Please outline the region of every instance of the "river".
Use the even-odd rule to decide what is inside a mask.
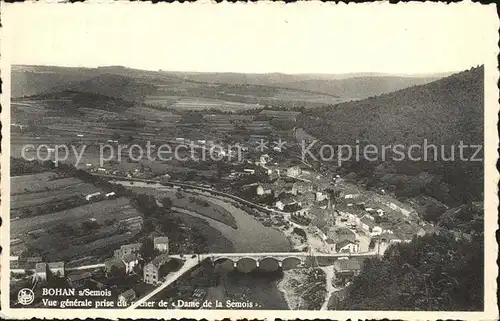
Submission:
[[[220,278],[216,285],[208,288],[207,300],[213,301],[217,300],[223,302],[230,300],[234,301],[251,302],[254,309],[289,309],[282,293],[278,289],[277,284],[282,278],[275,275],[233,273],[231,264],[218,264],[217,269]],[[237,228],[235,229],[223,223],[201,215],[188,210],[179,210],[180,213],[203,219],[211,226],[216,229],[233,244],[235,252],[290,252],[292,247],[288,239],[279,231],[271,227],[267,227],[250,215],[220,198],[210,197],[210,201],[223,207],[233,215]],[[153,189],[156,193],[163,191],[169,191],[173,189],[159,184],[149,184],[141,182],[115,181],[114,182],[130,188],[139,193],[147,193]]]

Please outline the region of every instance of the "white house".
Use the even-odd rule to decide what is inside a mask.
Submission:
[[[94,192],[96,193],[89,194],[84,197],[87,199],[85,200],[90,201],[100,196],[102,194],[99,192]]]
[[[302,169],[298,166],[292,166],[287,169],[286,175],[290,177],[297,177],[302,173]]]
[[[155,237],[154,240],[154,248],[159,250],[160,252],[168,254],[169,250],[169,241],[168,237],[164,236],[159,236],[161,237]]]
[[[139,261],[137,255],[133,253],[125,255],[122,258],[122,260],[125,265],[125,272],[128,274],[132,273],[135,266],[137,266]]]
[[[371,235],[374,236],[376,236],[382,234],[383,230],[380,226],[374,226],[372,229]]]
[[[355,241],[345,239],[336,244],[335,249],[336,247],[336,252],[341,253],[358,253],[359,251],[359,243],[356,239]]]
[[[271,194],[272,192],[270,186],[261,184],[259,186],[258,184],[256,191],[257,195],[262,195]]]
[[[322,191],[317,191],[316,194],[316,201],[320,202],[328,198],[328,194]]]

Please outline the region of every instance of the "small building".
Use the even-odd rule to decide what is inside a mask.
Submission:
[[[374,220],[373,217],[372,217],[368,215],[364,215],[360,220],[361,226],[364,230],[371,232],[376,225]]]
[[[256,191],[257,195],[267,195],[272,193],[272,190],[269,184],[259,184],[257,187]]]
[[[334,262],[334,268],[336,276],[344,276],[342,277],[358,275],[357,274],[361,271],[362,262],[358,259],[346,259],[340,260],[340,259]]]
[[[50,262],[52,263],[48,263],[47,266],[50,272],[53,276],[60,277],[64,277],[65,275],[65,263],[63,262]]]
[[[312,192],[313,190],[313,185],[311,184],[313,183],[300,181],[301,182],[296,182],[293,184],[291,193],[295,195],[305,193]]]
[[[335,244],[335,246],[336,252],[341,253],[358,253],[359,251],[359,242],[355,240],[356,241],[354,241],[346,239]]]
[[[160,252],[168,254],[169,250],[169,238],[165,236],[154,237],[154,248],[160,251]]]
[[[307,192],[297,196],[295,199],[299,205],[303,207],[306,206],[310,205],[314,202],[315,198],[315,195],[311,192]]]
[[[75,288],[84,287],[86,283],[92,276],[93,275],[89,272],[82,272],[84,273],[73,274],[69,275],[67,279],[69,284],[73,287]]]
[[[50,263],[40,262],[41,263],[36,263],[35,268],[35,273],[34,278],[37,280],[46,280],[50,277],[52,276],[59,277],[64,277],[65,275],[65,267],[64,262],[54,262]]]
[[[116,197],[116,196],[115,192],[112,192],[105,194],[105,197],[109,199],[112,198]]]
[[[135,267],[138,265],[139,261],[138,257],[136,254],[132,253],[133,254],[128,254],[124,256],[123,256],[122,260],[125,266],[125,273],[128,274],[132,273]]]
[[[94,192],[96,193],[89,194],[85,196],[85,198],[87,201],[91,201],[98,198],[101,194],[100,192]]]
[[[133,243],[131,244],[122,245],[118,251],[117,249],[114,253],[116,258],[122,258],[126,255],[131,254],[138,254],[142,246],[141,243]]]
[[[150,284],[158,284],[161,280],[162,277],[166,275],[167,271],[163,267],[171,260],[167,254],[161,254],[153,260],[147,264],[144,268],[144,276],[143,278],[145,283]]]
[[[289,167],[286,172],[286,175],[290,177],[296,178],[302,174],[302,169],[298,166],[291,166],[293,167]]]
[[[293,199],[289,197],[287,197],[281,200],[278,200],[275,204],[276,208],[280,209],[281,211],[285,210],[283,209],[288,206],[288,207],[294,205],[292,204],[296,204],[296,201]]]
[[[319,202],[320,202],[327,199],[328,197],[328,193],[327,193],[323,191],[316,191],[315,196],[316,201]]]
[[[126,268],[125,264],[122,259],[118,258],[113,258],[106,261],[105,262],[105,272],[108,276],[110,273],[114,273],[125,274],[126,272]]]
[[[253,169],[249,169],[245,168],[244,171],[244,173],[253,175],[254,173],[255,175],[255,170]]]
[[[382,234],[383,230],[382,227],[376,225],[376,226],[373,227],[371,233],[372,236],[376,236]]]
[[[34,278],[39,281],[42,280],[47,280],[47,264],[43,262],[39,263],[37,263],[35,267],[35,273]]]
[[[119,302],[121,306],[127,306],[131,304],[137,297],[135,292],[133,289],[129,289],[122,293],[118,296],[118,302]]]
[[[356,234],[348,228],[344,227],[330,227],[328,228],[323,230],[327,237],[334,240],[336,244],[345,240],[353,241],[353,243],[356,239]]]

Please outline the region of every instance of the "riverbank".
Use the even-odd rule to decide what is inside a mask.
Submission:
[[[326,286],[326,275],[321,269],[315,268],[296,268],[298,269],[285,270],[283,273],[283,278],[278,284],[278,288],[284,296],[290,310],[320,310],[323,305],[327,293]]]
[[[290,242],[286,236],[279,230],[273,227],[265,226],[256,218],[252,215],[237,207],[232,203],[235,201],[221,196],[216,197],[207,193],[201,192],[194,193],[186,190],[181,191],[187,196],[192,195],[198,198],[203,198],[221,209],[230,213],[236,224],[236,229],[222,222],[186,209],[175,209],[180,215],[194,217],[204,220],[210,227],[216,229],[226,239],[232,243],[232,252],[286,252],[292,249]],[[159,184],[151,184],[139,182],[132,183],[125,181],[113,181],[131,189],[140,189],[142,193],[158,196],[165,195],[164,193],[173,189]],[[221,250],[215,250],[212,252],[225,252]]]

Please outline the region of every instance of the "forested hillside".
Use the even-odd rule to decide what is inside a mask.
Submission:
[[[308,133],[327,143],[334,145],[364,145],[368,144],[392,146],[402,144],[406,150],[413,143],[422,148],[417,156],[422,156],[425,138],[428,145],[435,145],[438,151],[436,159],[432,156],[426,160],[414,161],[407,158],[403,161],[394,161],[389,157],[375,161],[345,162],[343,171],[356,172],[358,180],[362,180],[370,186],[377,186],[391,190],[403,197],[415,196],[425,193],[451,206],[455,206],[469,202],[482,200],[483,190],[483,161],[461,161],[458,152],[458,147],[461,141],[466,145],[483,145],[484,122],[483,67],[480,66],[425,85],[416,86],[365,100],[346,103],[306,111],[299,116],[298,122]],[[464,156],[469,159],[476,149],[464,149]],[[452,149],[455,149],[455,160],[444,160],[442,156],[450,157]],[[481,159],[482,151],[475,157]],[[430,155],[434,155],[431,149]]]

